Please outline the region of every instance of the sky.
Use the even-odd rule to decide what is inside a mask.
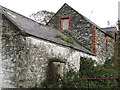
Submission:
[[[0,0],[0,5],[1,5],[16,12],[21,14],[27,17],[31,17],[29,16],[33,13],[35,13],[41,10],[45,10],[49,11],[56,12],[61,8],[64,3],[66,3],[76,10],[77,11],[88,18],[99,26],[103,28],[105,27],[112,26],[116,26],[116,23],[118,19],[118,3],[120,0]],[[108,23],[109,20],[109,25]]]

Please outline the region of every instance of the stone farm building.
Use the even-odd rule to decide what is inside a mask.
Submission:
[[[68,5],[64,4],[62,7],[53,17],[48,23],[48,25],[42,25],[28,18],[13,11],[8,9],[1,6],[0,9],[0,84],[0,88],[17,87],[21,86],[24,87],[32,87],[36,85],[34,84],[38,85],[46,78],[47,74],[47,72],[50,66],[49,64],[51,64],[58,70],[55,72],[52,73],[57,73],[61,75],[61,76],[69,70],[74,69],[75,71],[79,71],[80,67],[80,59],[81,57],[86,58],[90,58],[97,61],[99,63],[104,63],[105,60],[109,58],[113,55],[113,46],[112,42],[113,42],[115,37],[112,37],[101,29],[101,28],[91,21],[82,15],[80,14]],[[57,37],[57,35],[64,37],[71,37],[75,39],[75,43],[70,43],[63,40]],[[67,25],[69,26],[64,26]]]
[[[95,54],[98,59],[99,57],[99,61],[97,62],[104,63],[104,61],[112,56],[113,54],[114,49],[113,48],[113,43],[110,42],[114,42],[117,37],[117,31],[116,27],[102,28],[100,27],[90,20],[75,10],[67,4],[65,3],[52,18],[47,24],[48,25],[59,30],[61,32],[62,32],[68,36],[73,37],[76,41],[78,43],[82,46],[89,50],[90,51],[94,54]],[[112,35],[110,34],[111,32],[112,34]],[[106,31],[108,30],[109,32]]]

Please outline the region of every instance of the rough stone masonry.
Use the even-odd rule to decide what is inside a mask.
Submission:
[[[73,69],[77,72],[80,68],[80,57],[89,58],[93,58],[91,59],[96,60],[98,59],[94,56],[69,47],[53,43],[49,41],[44,40],[33,36],[23,34],[19,28],[14,25],[9,19],[4,16],[2,18],[2,26],[0,29],[2,33],[0,37],[1,38],[0,42],[2,46],[1,48],[0,48],[2,52],[1,53],[2,57],[1,61],[0,61],[2,65],[0,65],[2,67],[1,74],[2,72],[0,79],[2,79],[0,82],[2,86],[1,86],[2,88],[19,87],[21,86],[26,88],[28,87],[32,87],[36,85],[38,85],[39,86],[42,81],[46,78],[47,74],[47,70],[49,67],[48,68],[49,59],[55,57],[63,59],[61,60],[66,60],[65,67],[62,67],[64,73],[71,69]]]
[[[70,44],[62,40],[55,37],[58,34],[66,36],[57,30],[52,28],[52,27],[40,25],[34,21],[23,16],[8,9],[3,8],[2,12],[0,11],[2,14],[0,18],[0,84],[0,88],[4,88],[21,87],[25,88],[30,87],[39,86],[45,79],[48,75],[50,67],[48,67],[52,65],[54,70],[51,69],[52,74],[55,73],[60,74],[62,77],[68,70],[72,69],[76,71],[76,72],[79,71],[80,67],[80,63],[81,57],[86,58],[90,58],[97,61],[103,63],[105,60],[107,55],[108,58],[112,56],[113,47],[111,43],[113,41],[110,39],[108,39],[109,41],[107,45],[106,44],[104,36],[105,34],[103,33],[99,30],[95,29],[96,35],[94,32],[94,40],[98,41],[96,43],[95,42],[97,50],[96,55],[95,55],[85,48],[80,44],[76,43],[74,44]],[[90,35],[91,37],[91,33],[89,29],[91,29],[92,25],[82,17],[80,16],[82,21],[78,22],[84,22],[80,24],[81,28],[80,29],[84,29],[81,34],[79,29],[72,29],[74,30],[78,30],[76,35],[74,31],[75,36],[75,37],[80,36],[81,36],[88,39],[83,44],[90,48],[91,44],[91,38],[86,38]],[[51,59],[53,60],[51,65],[49,65],[51,61]],[[72,13],[77,13],[72,10]],[[73,24],[73,27],[76,27],[75,24]],[[107,49],[109,52],[105,53]],[[67,11],[71,12],[71,9]]]

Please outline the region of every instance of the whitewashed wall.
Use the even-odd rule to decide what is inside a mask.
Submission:
[[[97,61],[98,59],[94,56],[84,53],[80,51],[75,50],[69,47],[64,46],[53,43],[52,43],[48,41],[43,40],[32,37],[27,37],[26,39],[28,47],[29,47],[31,55],[30,56],[35,59],[33,53],[38,53],[38,57],[37,55],[36,58],[36,60],[41,60],[43,59],[47,61],[49,58],[54,57],[58,57],[66,60],[67,64],[66,62],[66,68],[67,70],[72,69],[76,70],[74,71],[79,71],[80,67],[80,57],[89,58],[90,58]],[[40,54],[41,55],[42,55],[42,54],[46,56],[47,57],[42,56],[44,57],[40,56],[42,57],[40,58],[38,58]],[[34,48],[36,47],[37,49]]]

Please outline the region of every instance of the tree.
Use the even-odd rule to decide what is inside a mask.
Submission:
[[[41,24],[46,25],[47,22],[52,18],[55,13],[54,12],[50,12],[45,10],[40,10],[42,11],[38,11],[37,13],[34,13],[30,15],[31,19],[32,19]]]
[[[117,55],[116,57],[117,63],[118,76],[120,79],[120,32],[118,34],[118,40],[116,44],[117,48],[115,51],[116,51]],[[118,22],[118,27],[120,31],[120,21],[120,19]],[[118,85],[120,89],[120,80],[119,78]]]

